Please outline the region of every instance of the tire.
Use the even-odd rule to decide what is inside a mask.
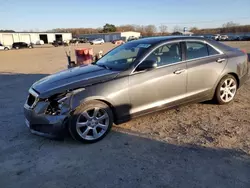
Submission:
[[[69,131],[72,137],[76,140],[85,143],[94,143],[102,139],[108,134],[112,127],[113,123],[113,115],[112,111],[109,106],[102,102],[98,101],[92,101],[84,103],[75,110],[69,122]],[[100,120],[96,119],[100,118]]]
[[[33,46],[28,46],[29,49],[33,48],[31,47]]]
[[[10,49],[7,47],[4,48],[5,52],[6,51]]]
[[[18,45],[17,47],[16,45],[15,49],[19,49]]]
[[[219,104],[222,105],[231,103],[234,99],[236,95],[238,87],[238,85],[237,81],[235,77],[231,75],[227,75],[222,78],[217,86],[214,97],[215,101]]]

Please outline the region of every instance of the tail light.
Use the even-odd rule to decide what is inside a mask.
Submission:
[[[241,51],[245,54],[247,54],[247,51],[245,49],[241,49]]]

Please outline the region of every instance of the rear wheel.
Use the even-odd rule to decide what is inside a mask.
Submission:
[[[237,86],[237,81],[234,76],[230,75],[226,75],[226,76],[222,78],[217,87],[216,90],[215,96],[215,100],[220,104],[227,104],[233,101],[234,98],[237,92],[238,84]]]
[[[93,143],[98,141],[102,139],[107,135],[111,128],[113,123],[113,115],[111,110],[108,105],[102,102],[96,101],[92,101],[83,104],[75,110],[75,111],[70,121],[69,130],[70,133],[72,137],[76,140],[87,143]]]
[[[10,49],[7,47],[4,48],[5,52],[6,51]]]
[[[19,49],[18,45],[17,47],[16,45],[15,49]]]

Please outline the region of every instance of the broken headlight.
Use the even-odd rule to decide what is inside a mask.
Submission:
[[[71,95],[71,93],[64,93],[62,94],[56,95],[51,97],[48,99],[47,99],[49,103],[49,105],[45,113],[49,115],[57,115],[61,114],[64,106],[69,108],[69,103],[68,105]]]
[[[49,103],[49,105],[45,113],[51,115],[56,115],[68,113],[70,109],[71,98],[72,96],[85,90],[85,88],[80,88],[73,90],[69,91],[69,89],[67,92],[59,94],[54,95],[51,97],[47,99]]]

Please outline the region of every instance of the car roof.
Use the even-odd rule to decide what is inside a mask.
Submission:
[[[165,42],[173,40],[177,40],[181,39],[179,40],[188,39],[203,40],[206,38],[195,36],[177,36],[179,35],[175,36],[174,35],[172,36],[164,36],[154,37],[150,37],[146,38],[138,39],[139,40],[142,42],[144,41],[148,43],[153,43],[157,44],[155,43]]]
[[[176,36],[172,35],[174,36],[165,36],[153,37],[143,38],[133,41],[131,41],[131,43],[133,42],[148,43],[154,45],[152,46],[156,45],[170,41],[181,40],[190,40],[205,41],[211,44],[216,47],[225,52],[226,51],[231,51],[235,49],[219,42],[206,38],[197,36],[179,36],[181,35]]]

